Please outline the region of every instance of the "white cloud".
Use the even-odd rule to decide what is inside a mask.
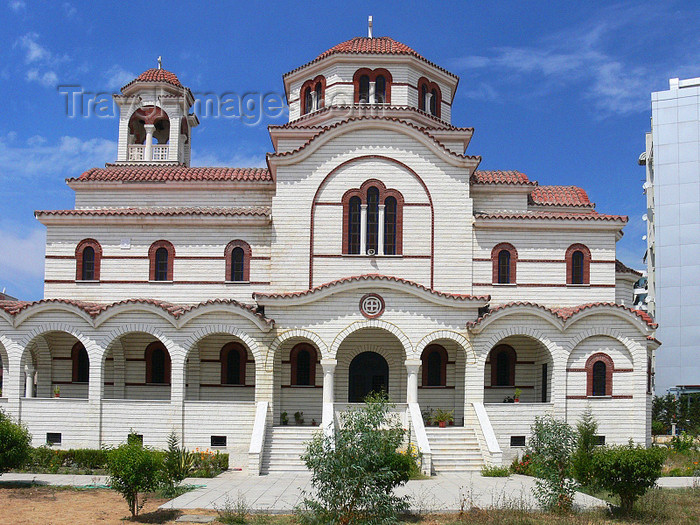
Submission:
[[[24,1],[16,0],[12,0],[8,2],[10,9],[17,13],[26,9],[26,4]]]
[[[79,176],[84,169],[102,165],[116,159],[117,142],[99,138],[84,140],[76,137],[66,136],[61,137],[57,143],[50,144],[34,137],[29,140],[27,145],[17,145],[7,137],[0,139],[0,179],[21,177],[39,180],[58,175],[69,177]]]
[[[110,90],[117,90],[126,84],[135,79],[137,75],[120,67],[122,66],[115,65],[105,72],[104,76],[106,80],[106,87]]]
[[[3,279],[11,282],[28,278],[42,278],[44,274],[45,232],[43,228],[32,229],[26,237],[21,235],[13,229],[11,225],[3,225],[0,229],[0,244],[3,248],[0,252],[0,266],[3,270]],[[9,294],[13,292],[8,289]]]
[[[35,135],[27,139],[27,145],[32,147],[39,146],[40,146],[46,143],[48,141],[43,136],[37,135]]]
[[[46,87],[55,87],[58,83],[58,75],[56,71],[64,63],[70,61],[70,57],[54,53],[39,43],[39,35],[34,32],[29,32],[21,37],[15,42],[14,47],[20,48],[24,53],[24,61],[28,66],[25,79],[30,82],[37,82]]]
[[[49,61],[52,57],[51,52],[37,42],[39,35],[34,32],[30,32],[19,38],[17,43],[25,52],[25,60],[27,63],[42,62]]]
[[[76,16],[77,14],[77,9],[71,4],[65,1],[62,5],[63,10],[66,17],[67,18],[72,18]]]
[[[48,71],[41,73],[35,69],[31,69],[27,71],[26,78],[29,81],[34,81],[39,83],[46,87],[55,87],[58,83],[58,77],[56,73],[52,71]]]

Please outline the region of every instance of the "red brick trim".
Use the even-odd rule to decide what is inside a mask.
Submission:
[[[515,386],[515,371],[517,360],[517,355],[514,349],[509,345],[501,344],[494,347],[490,352],[488,358],[491,363],[491,387],[500,386]],[[501,351],[505,351],[507,353],[509,365],[509,385],[497,385],[497,356]]]
[[[156,273],[156,262],[155,258],[156,252],[159,248],[165,248],[168,252],[168,258],[167,281],[171,281],[174,280],[173,273],[175,250],[174,246],[168,240],[158,240],[151,245],[148,252],[149,262],[149,281],[155,281]]]
[[[434,238],[435,222],[433,202],[431,194],[426,184],[416,171],[405,164],[393,158],[381,155],[363,155],[365,156],[355,157],[343,162],[331,170],[320,183],[313,198],[310,216],[309,270],[309,290],[313,288],[314,241],[315,213],[318,198],[327,181],[339,170],[349,164],[360,160],[371,159],[381,159],[399,165],[413,175],[419,183],[427,195],[431,212],[431,230],[430,281],[430,289],[434,289]]]
[[[228,360],[231,352],[237,352],[239,355],[239,383],[235,384],[236,385],[245,386],[247,357],[247,350],[242,344],[235,342],[230,342],[223,346],[220,351],[221,373],[221,385],[228,385],[227,380]]]
[[[448,354],[446,350],[443,346],[436,344],[431,344],[426,347],[421,355],[422,367],[422,387],[430,388],[437,387],[446,387],[446,366],[448,362]],[[440,385],[428,385],[428,357],[434,352],[439,352],[441,361],[440,380]]]
[[[310,79],[305,82],[300,89],[300,113],[302,116],[311,112],[311,108],[306,108],[306,98],[304,95],[306,88],[310,88],[313,93],[318,83],[321,83],[321,98],[318,102],[318,109],[322,109],[325,104],[326,80],[324,76],[318,74],[314,79]]]
[[[356,71],[353,77],[354,93],[354,103],[356,104],[360,103],[359,97],[360,95],[360,77],[366,74],[369,78],[369,82],[376,82],[377,76],[381,75],[385,77],[386,83],[386,90],[384,103],[389,104],[391,103],[391,94],[392,76],[389,71],[383,68],[379,68],[372,70],[368,68],[361,68]]]
[[[83,255],[85,248],[89,247],[93,248],[95,257],[94,258],[94,277],[92,280],[100,281],[100,273],[102,254],[102,249],[100,244],[96,239],[88,238],[80,241],[76,247],[75,253],[76,265],[76,280],[84,280],[83,273]]]
[[[165,384],[168,385],[171,383],[171,359],[168,351],[163,342],[157,341],[149,344],[146,348],[144,356],[146,364],[146,384],[153,383],[153,358],[152,360],[153,353],[156,349],[160,349],[164,351],[165,355],[165,368],[164,372]]]
[[[306,386],[308,385],[297,385],[297,366],[298,364],[297,359],[300,351],[305,350],[309,352],[310,358],[310,365],[309,375],[310,381],[309,386],[315,386],[317,356],[316,349],[311,345],[307,343],[299,343],[294,346],[290,352],[291,372],[291,377],[290,386]]]
[[[600,352],[590,356],[586,362],[585,368],[587,375],[587,379],[586,396],[593,396],[593,368],[596,362],[602,361],[606,365],[605,386],[605,396],[612,396],[612,380],[614,368],[614,362],[607,354]]]
[[[225,262],[225,281],[233,281],[232,268],[232,253],[235,248],[240,248],[244,251],[243,272],[243,282],[249,282],[250,278],[250,261],[252,257],[252,252],[249,244],[242,240],[234,240],[229,242],[224,251]]]
[[[418,81],[418,108],[426,113],[430,114],[430,108],[425,108],[425,101],[422,95],[422,86],[425,85],[428,93],[435,89],[437,95],[436,106],[436,117],[441,119],[441,113],[442,97],[440,88],[438,84],[430,81],[425,77],[421,77]]]
[[[589,249],[585,245],[578,243],[570,245],[566,252],[565,258],[567,266],[566,273],[567,284],[590,284],[590,272],[591,254]],[[573,265],[572,258],[575,251],[581,251],[583,255],[583,283],[573,283]]]
[[[577,400],[600,399],[633,399],[633,395],[624,395],[602,396],[594,396],[572,395],[566,395],[566,399],[573,400]]]
[[[74,383],[81,382],[79,376],[79,368],[80,356],[81,352],[86,352],[84,345],[80,342],[76,342],[73,346],[71,350],[72,372],[72,382]],[[88,367],[89,365],[89,356],[88,358]],[[89,371],[88,373],[88,381],[89,379]]]
[[[499,283],[499,255],[501,251],[505,250],[510,253],[510,277],[507,284],[515,284],[517,282],[516,275],[516,271],[518,259],[518,254],[516,249],[511,243],[502,243],[495,245],[491,252],[492,270],[492,283],[506,284],[507,283]]]

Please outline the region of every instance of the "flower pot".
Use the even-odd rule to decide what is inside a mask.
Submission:
[[[514,399],[514,403],[518,403],[521,401],[518,399]]]
[[[439,423],[439,427],[441,428],[445,428],[447,426],[447,422],[445,421],[440,421]]]

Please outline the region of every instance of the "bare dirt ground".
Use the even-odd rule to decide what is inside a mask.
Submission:
[[[109,525],[125,525],[130,516],[127,504],[116,492],[108,490],[80,490],[51,487],[32,486],[13,488],[0,487],[0,525],[88,525],[92,524]],[[153,498],[149,498],[140,513],[139,523],[153,523],[172,524],[182,511],[157,511],[158,506],[168,500]],[[212,514],[212,511],[187,511],[191,514]]]

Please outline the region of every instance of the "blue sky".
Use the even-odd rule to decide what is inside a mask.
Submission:
[[[584,187],[601,212],[630,215],[623,240],[618,243],[618,257],[631,266],[642,267],[645,201],[641,189],[644,172],[636,163],[649,127],[651,92],[668,89],[668,78],[700,77],[700,4],[696,1],[634,2],[399,2],[149,2],[130,9],[124,3],[3,1],[0,5],[0,99],[6,103],[0,123],[0,289],[23,299],[40,299],[43,291],[44,228],[33,218],[33,210],[73,208],[73,197],[63,180],[116,159],[117,119],[66,115],[66,97],[60,94],[57,86],[76,85],[86,93],[112,93],[163,56],[163,65],[196,93],[282,93],[282,74],[306,62],[341,41],[366,34],[366,15],[374,15],[375,36],[390,36],[461,77],[453,109],[453,124],[476,127],[468,153],[482,155],[481,169],[517,169],[543,184],[574,184]],[[239,119],[204,118],[193,134],[193,165],[262,166],[271,145],[265,126],[284,122],[284,116],[251,126]]]

